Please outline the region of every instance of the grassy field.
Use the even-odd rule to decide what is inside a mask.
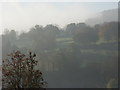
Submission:
[[[56,41],[58,42],[62,42],[73,41],[73,39],[71,38],[57,38]]]

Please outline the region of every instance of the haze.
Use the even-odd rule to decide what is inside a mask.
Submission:
[[[110,9],[117,8],[117,2],[107,2],[99,3],[101,2],[87,3],[89,2],[83,3],[67,3],[63,2],[59,3],[34,3],[22,2],[18,2],[10,3],[6,2],[8,3],[0,3],[2,4],[1,8],[1,12],[0,17],[1,15],[2,22],[0,22],[2,26],[2,28],[0,29],[4,30],[6,28],[11,29],[9,30],[13,29],[17,31],[23,32],[24,31],[28,31],[30,27],[31,27],[37,24],[45,26],[45,25],[50,24],[59,25],[59,27],[63,27],[68,24],[73,22],[76,23],[83,22],[87,19],[94,16],[96,14],[97,14],[102,11]]]

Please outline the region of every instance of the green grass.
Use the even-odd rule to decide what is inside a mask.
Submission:
[[[80,53],[91,53],[95,54],[108,55],[109,54],[110,55],[114,55],[118,56],[118,51],[113,51],[115,50],[111,51],[113,50],[95,50],[89,49],[85,49],[80,51],[82,52]]]
[[[64,42],[69,41],[73,41],[73,39],[71,38],[57,38],[56,41],[58,42],[62,42],[60,41]]]

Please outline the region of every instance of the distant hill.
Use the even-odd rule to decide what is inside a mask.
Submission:
[[[113,9],[111,10],[106,10],[102,12],[98,13],[99,14],[94,16],[96,17],[92,17],[88,19],[84,22],[87,22],[85,23],[91,26],[95,26],[93,25],[103,23],[105,22],[118,21],[118,9]]]

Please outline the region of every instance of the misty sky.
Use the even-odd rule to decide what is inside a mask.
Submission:
[[[68,3],[63,2],[55,3],[39,3],[31,2],[33,3],[25,2],[18,2],[10,3],[6,2],[8,3],[2,3],[2,5],[0,5],[0,18],[2,21],[1,23],[0,21],[0,25],[2,25],[2,30],[6,28],[10,29],[14,29],[18,31],[28,31],[29,29],[37,24],[45,26],[45,25],[50,24],[55,24],[61,26],[59,27],[63,27],[68,24],[71,23],[75,22],[76,23],[83,22],[88,18],[92,17],[99,12],[110,9],[113,9],[118,7],[118,3],[116,2],[105,2],[99,3],[101,2],[97,2],[91,3],[93,2],[87,3],[89,2],[83,3],[74,3],[66,2]]]

